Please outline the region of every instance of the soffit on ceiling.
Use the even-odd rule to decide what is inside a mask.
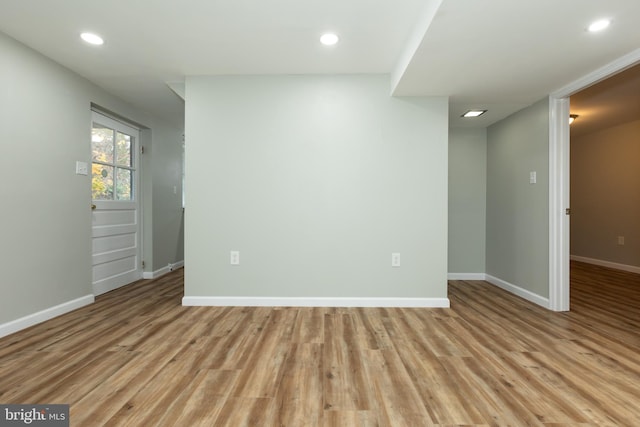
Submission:
[[[544,98],[548,94],[638,48],[640,29],[636,19],[640,14],[640,2],[624,0],[601,1],[597,0],[540,0],[529,2],[506,0],[494,0],[475,2],[444,0],[398,85],[394,89],[394,95],[450,95],[450,125],[458,127],[486,126]],[[589,33],[585,28],[598,17],[612,19],[612,27],[601,33]],[[464,120],[459,116],[468,109],[489,109],[486,114],[476,119]]]

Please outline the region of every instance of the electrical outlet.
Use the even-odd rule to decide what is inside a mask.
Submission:
[[[394,267],[400,267],[401,263],[401,257],[400,253],[392,253],[391,258],[391,266]]]
[[[231,251],[230,254],[230,264],[233,265],[239,265],[240,263],[240,258],[239,251]]]
[[[618,245],[625,245],[625,237],[623,236],[618,236],[617,239]]]

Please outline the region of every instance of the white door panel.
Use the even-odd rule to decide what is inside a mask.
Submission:
[[[121,225],[93,227],[92,234],[93,237],[101,237],[115,235],[119,235],[133,233],[135,234],[138,227],[136,223],[131,225]]]
[[[94,202],[96,208],[94,211],[93,220],[92,222],[94,227],[104,226],[135,225],[136,223],[136,211],[135,207],[128,210],[114,210],[116,209],[105,210],[101,207],[99,202]],[[112,203],[118,203],[117,201]]]
[[[117,273],[123,272],[128,273],[136,270],[135,259],[131,257],[126,257],[121,259],[117,259],[96,265],[94,268],[94,281],[100,281],[109,278],[115,277],[118,274],[113,274],[113,269],[118,269]]]
[[[134,261],[134,267],[137,250],[136,246],[130,248],[125,248],[117,250],[110,251],[92,255],[94,266],[110,263],[123,259],[128,259]]]
[[[109,235],[105,237],[100,237],[94,238],[92,243],[93,247],[93,253],[101,253],[119,250],[123,248],[131,248],[136,246],[135,233],[129,233],[127,234],[113,235]]]

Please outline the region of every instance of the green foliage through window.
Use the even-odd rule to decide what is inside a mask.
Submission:
[[[134,175],[132,150],[133,142],[131,136],[100,125],[95,123],[92,132],[92,200],[133,200],[133,179]]]

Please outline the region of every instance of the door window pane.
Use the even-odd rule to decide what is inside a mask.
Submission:
[[[131,144],[131,137],[128,135],[118,132],[117,131],[116,144],[116,165],[125,166],[132,167]]]
[[[132,177],[133,171],[129,170],[130,169],[117,168],[117,175],[116,198],[118,200],[131,200],[132,188]]]
[[[114,181],[113,180],[113,167],[96,163],[92,163],[92,196],[93,200],[113,200]]]
[[[131,201],[135,199],[134,187],[135,177],[135,138],[129,134],[119,131],[117,125],[104,125],[94,122],[92,128],[91,142],[92,150],[92,192],[93,200]]]
[[[113,163],[114,137],[114,132],[112,129],[104,127],[98,124],[94,124],[92,131],[92,160],[94,161],[106,163]]]

